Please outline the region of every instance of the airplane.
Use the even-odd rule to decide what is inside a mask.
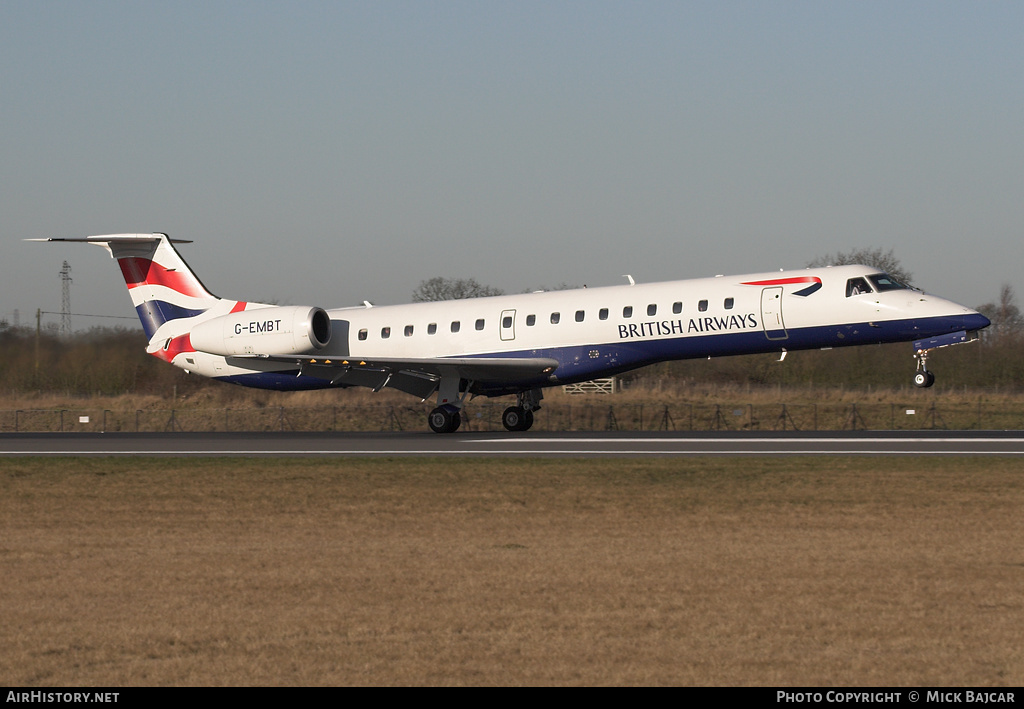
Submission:
[[[367,387],[376,392],[387,386],[426,400],[436,394],[436,406],[428,415],[428,427],[438,434],[457,431],[466,397],[516,395],[516,404],[505,409],[501,420],[507,431],[528,431],[547,387],[608,377],[661,361],[774,352],[784,359],[788,351],[912,341],[917,365],[913,384],[927,388],[935,382],[926,360],[932,350],[973,340],[990,321],[974,310],[910,287],[867,265],[849,265],[645,284],[630,283],[612,286],[388,306],[363,305],[329,310],[312,306],[282,306],[225,299],[210,294],[173,245],[192,242],[154,233],[42,239],[31,241],[82,242],[101,246],[118,262],[148,340],[148,353],[189,372],[244,386],[278,390]]]

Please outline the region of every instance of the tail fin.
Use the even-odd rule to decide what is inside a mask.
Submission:
[[[207,290],[175,249],[172,243],[191,243],[183,240],[171,240],[165,233],[148,234],[121,234],[62,239],[45,239],[51,241],[86,242],[104,247],[118,262],[134,304],[147,336],[151,339],[159,328],[167,322],[201,315],[223,301]]]

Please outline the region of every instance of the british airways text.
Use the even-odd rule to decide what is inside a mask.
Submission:
[[[753,312],[743,315],[734,315],[726,317],[714,317],[692,318],[687,322],[681,319],[622,324],[618,326],[620,339],[686,334],[696,332],[713,332],[754,328],[758,327],[758,323]]]

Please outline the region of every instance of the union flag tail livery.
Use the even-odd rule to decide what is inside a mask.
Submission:
[[[217,298],[205,288],[176,250],[166,233],[113,235],[40,240],[82,242],[103,246],[117,261],[149,341],[148,352],[187,371],[241,385],[284,390],[351,387],[394,388],[424,399],[436,395],[436,406],[427,417],[433,431],[447,434],[459,428],[462,408],[469,395],[515,395],[518,400],[503,413],[502,422],[510,432],[530,429],[546,387],[610,376],[660,361],[773,352],[784,358],[788,351],[895,342],[912,342],[917,363],[914,385],[929,388],[935,377],[925,364],[931,350],[972,340],[976,331],[989,325],[987,318],[968,308],[909,287],[867,265],[854,265],[644,284],[628,285],[380,307],[370,306],[328,310],[309,306],[278,306]]]
[[[107,237],[107,241],[91,241],[106,248],[113,258],[117,260],[143,327],[151,339],[166,322],[182,319],[193,320],[216,307],[222,300],[208,292],[174,248],[170,239],[162,235],[118,235]]]

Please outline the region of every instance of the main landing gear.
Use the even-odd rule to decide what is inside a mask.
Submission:
[[[461,411],[469,386],[460,395],[453,385],[448,385],[444,399],[447,403],[442,403],[431,411],[428,416],[428,425],[434,433],[453,433],[458,430],[462,422]],[[534,411],[539,410],[543,394],[539,388],[517,394],[517,405],[507,408],[502,415],[502,424],[508,431],[526,431],[532,427],[534,420]]]
[[[462,421],[460,412],[474,383],[472,380],[466,380],[465,388],[461,387],[463,381],[456,371],[442,373],[437,392],[437,400],[438,406],[428,414],[428,424],[431,430],[436,433],[454,433],[460,426]]]
[[[541,389],[534,389],[517,394],[518,404],[508,408],[503,412],[502,419],[503,426],[509,431],[526,431],[532,427],[534,420],[533,412],[540,409],[540,400],[544,397]]]
[[[432,410],[428,416],[428,424],[432,431],[436,433],[453,433],[461,426],[461,415],[459,409],[452,405],[443,405]]]

